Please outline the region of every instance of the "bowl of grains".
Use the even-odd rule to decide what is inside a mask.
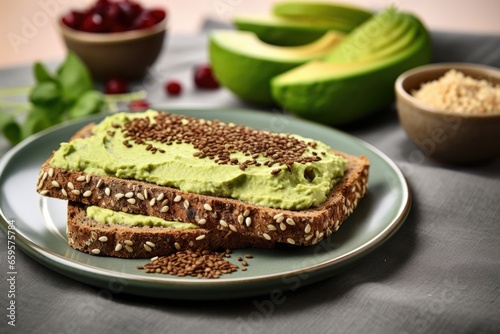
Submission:
[[[479,64],[457,63],[435,63],[414,68],[405,72],[398,77],[395,84],[396,102],[399,120],[407,135],[419,149],[417,152],[439,161],[454,164],[472,164],[485,162],[500,157],[500,69]]]

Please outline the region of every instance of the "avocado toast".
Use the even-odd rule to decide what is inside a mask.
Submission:
[[[139,114],[114,114],[97,125],[91,124],[78,132],[43,164],[37,182],[37,191],[42,195],[68,200],[68,234],[70,246],[92,254],[125,257],[149,257],[187,248],[196,249],[213,248],[271,247],[278,242],[304,246],[315,244],[338,229],[353,211],[367,190],[369,163],[365,156],[357,157],[334,151],[323,143],[295,135],[271,133],[234,124],[152,111]],[[87,216],[88,207],[96,207],[129,214],[160,218],[166,221],[190,224],[192,228],[178,229],[150,224],[136,226],[96,220]],[[159,237],[156,229],[164,229],[163,237]]]

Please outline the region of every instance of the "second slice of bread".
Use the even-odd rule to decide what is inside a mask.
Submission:
[[[97,222],[86,215],[86,205],[69,201],[67,217],[67,232],[68,242],[70,246],[80,251],[95,255],[125,258],[150,258],[156,256],[165,256],[183,250],[189,249],[195,251],[209,250],[214,251],[229,249],[237,249],[250,247],[263,248],[273,248],[275,243],[256,237],[237,234],[231,231],[211,230],[203,228],[189,229],[179,229],[151,226],[131,226],[124,224],[110,224]]]

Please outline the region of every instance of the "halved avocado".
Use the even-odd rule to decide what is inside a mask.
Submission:
[[[267,44],[258,39],[254,33],[243,31],[221,30],[212,33],[209,40],[209,50],[211,62],[214,73],[221,84],[225,86],[242,99],[249,102],[267,105],[275,105],[270,89],[270,80],[275,76],[294,68],[311,60],[323,57],[342,40],[343,34],[331,31],[327,33],[317,41],[303,46],[289,47],[283,47]]]
[[[403,35],[391,43],[360,59],[350,62],[313,61],[282,74],[274,78],[271,83],[273,96],[277,102],[287,110],[301,117],[331,125],[340,125],[360,119],[382,108],[394,100],[393,84],[398,75],[409,69],[430,62],[431,46],[428,32],[418,19],[411,15],[401,13],[402,17],[410,21]],[[342,42],[337,48],[342,47]]]

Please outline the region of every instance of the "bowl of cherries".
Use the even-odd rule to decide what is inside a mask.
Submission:
[[[88,8],[81,10],[72,10],[62,15],[58,21],[58,25],[67,48],[77,54],[88,67],[95,80],[104,81],[117,76],[130,80],[136,80],[142,78],[146,73],[148,68],[156,61],[162,50],[166,33],[167,11],[162,8],[145,8],[140,3],[133,0],[98,0]]]

